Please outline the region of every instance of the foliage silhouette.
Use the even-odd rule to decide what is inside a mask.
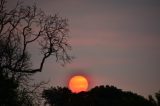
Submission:
[[[7,105],[7,106],[11,105],[9,106],[13,105],[17,105],[18,101],[19,100],[15,97],[18,97],[17,89],[18,85],[14,80],[10,79],[6,76],[3,76],[0,72],[0,105]]]
[[[56,106],[63,106],[70,100],[68,100],[71,94],[71,91],[67,88],[55,87],[57,88],[50,87],[52,88],[43,91],[42,97],[46,99],[45,104],[52,104],[53,105],[54,104]]]
[[[150,100],[144,98],[144,97],[131,92],[125,91],[120,90],[122,89],[117,89],[116,87],[112,86],[96,86],[96,87],[87,92],[73,93],[66,88],[56,87],[58,88],[53,88],[53,87],[43,91],[43,98],[45,98],[45,103],[50,105],[53,106],[158,106],[157,104],[153,104]]]

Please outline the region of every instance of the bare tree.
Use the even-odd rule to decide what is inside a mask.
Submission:
[[[4,68],[13,72],[33,73],[40,72],[41,72],[45,62],[48,57],[52,56],[52,55],[56,57],[57,61],[63,61],[63,63],[69,62],[72,58],[67,54],[67,50],[68,50],[72,49],[68,43],[68,28],[67,19],[64,19],[55,14],[54,16],[50,15],[46,15],[42,10],[38,9],[37,9],[36,5],[30,6],[22,6],[21,3],[17,3],[16,7],[9,11],[5,8],[6,0],[1,0],[0,3],[0,40],[1,44],[0,46],[1,52],[8,56],[6,57],[2,56],[0,57],[4,57],[0,59],[1,63],[3,62],[3,64],[1,64],[1,68]],[[27,50],[33,43],[37,42],[40,49],[40,53],[42,54],[42,58],[39,67],[35,69],[29,68],[24,67],[29,64],[25,62],[30,62],[29,59],[29,55],[33,51],[27,51]],[[14,50],[9,50],[12,48]]]
[[[20,92],[19,97],[20,95],[22,100],[23,99],[27,100],[27,99],[31,100],[35,97],[32,97],[40,86],[44,84],[45,83],[40,83],[31,87],[32,86],[27,84],[30,80],[30,75],[31,75],[37,72],[41,72],[43,68],[44,64],[48,58],[52,56],[55,57],[57,62],[62,62],[62,64],[64,64],[71,61],[71,56],[68,55],[68,50],[71,50],[71,47],[68,42],[68,31],[69,33],[68,24],[68,20],[61,17],[56,14],[54,15],[48,15],[44,13],[41,9],[38,9],[36,5],[28,6],[23,5],[23,3],[19,2],[16,5],[13,9],[9,10],[7,8],[7,0],[0,0],[0,74],[5,78],[16,81],[20,90]],[[41,54],[40,58],[39,67],[35,68],[31,67],[35,65],[31,62],[32,57],[33,51],[28,50],[35,44],[36,44],[40,54]],[[28,94],[32,94],[30,95],[30,99]]]

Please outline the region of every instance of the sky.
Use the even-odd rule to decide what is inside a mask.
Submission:
[[[37,6],[43,10],[48,14],[53,14],[57,13],[62,17],[69,19],[69,30],[70,28],[69,37],[70,35],[69,42],[72,47],[71,53],[75,58],[70,64],[66,64],[63,68],[60,64],[56,63],[54,57],[49,59],[45,64],[43,72],[34,74],[34,79],[38,81],[45,80],[50,80],[49,86],[67,86],[68,79],[73,75],[81,74],[87,76],[90,84],[90,88],[100,85],[113,85],[123,90],[132,91],[141,95],[146,96],[150,94],[153,94],[159,90],[160,90],[160,36],[160,0],[35,0]],[[38,55],[35,55],[33,60],[35,64],[38,63]],[[27,0],[23,3],[32,4],[34,0]],[[14,0],[9,2],[14,4],[16,0]]]

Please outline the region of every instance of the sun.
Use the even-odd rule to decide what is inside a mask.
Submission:
[[[88,81],[86,77],[79,75],[71,77],[69,81],[69,85],[68,85],[70,90],[75,93],[78,93],[83,91],[87,91],[88,87]]]

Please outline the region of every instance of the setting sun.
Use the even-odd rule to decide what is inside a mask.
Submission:
[[[77,93],[81,92],[82,91],[87,91],[88,87],[88,82],[87,78],[86,78],[83,76],[73,76],[69,81],[69,88],[72,92]]]

